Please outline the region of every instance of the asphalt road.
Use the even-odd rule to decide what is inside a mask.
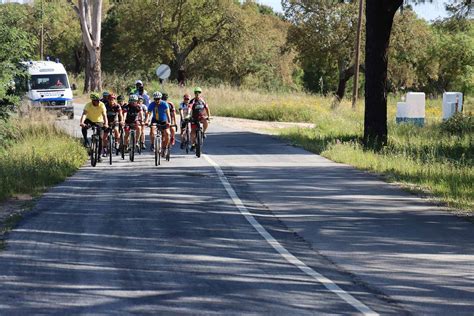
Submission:
[[[205,157],[199,159],[174,148],[171,161],[155,168],[150,151],[137,157],[134,163],[116,158],[112,167],[103,162],[95,168],[86,165],[71,178],[46,193],[29,216],[8,237],[8,248],[0,254],[0,315],[39,315],[220,314],[361,314],[474,315],[474,233],[473,224],[448,213],[375,177],[288,145],[271,137],[246,132],[214,121],[205,143]],[[77,121],[61,121],[71,133],[78,135]]]

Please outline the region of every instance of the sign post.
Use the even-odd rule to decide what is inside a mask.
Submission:
[[[157,67],[156,72],[156,74],[160,80],[161,86],[162,92],[164,88],[164,81],[169,78],[171,74],[171,70],[169,66],[165,64],[161,64]]]

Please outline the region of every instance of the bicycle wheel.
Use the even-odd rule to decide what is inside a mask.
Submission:
[[[155,149],[158,153],[158,165],[162,164],[161,163],[161,159],[162,145],[162,135],[160,131],[157,138],[157,147]]]
[[[201,156],[202,146],[202,132],[200,128],[197,128],[196,131],[196,148],[195,146],[196,156],[199,158]]]
[[[130,161],[134,162],[134,158],[136,143],[135,136],[135,132],[133,129],[131,132],[130,130],[129,151],[129,155]]]
[[[91,142],[91,166],[95,167],[97,163],[99,156],[99,139],[98,135],[92,135]]]
[[[121,130],[120,135],[120,142],[119,149],[121,153],[121,158],[124,159],[125,159],[125,139],[124,132],[125,131]]]
[[[112,129],[109,133],[108,142],[108,150],[109,160],[109,164],[112,165],[113,150],[114,142],[113,132]]]
[[[186,135],[185,144],[184,144],[186,149],[186,153],[188,154],[190,149],[190,140],[191,138],[189,126],[186,129]]]
[[[141,155],[143,142],[140,140],[138,141],[137,152],[140,156]]]
[[[158,139],[158,135],[155,135],[154,138],[154,142],[153,147],[154,145],[155,166],[158,166],[159,154]]]

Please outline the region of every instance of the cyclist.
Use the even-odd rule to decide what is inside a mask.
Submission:
[[[91,102],[87,103],[84,108],[83,113],[80,119],[80,125],[82,128],[82,133],[84,141],[85,146],[88,146],[87,133],[88,128],[92,125],[95,125],[99,127],[99,131],[100,139],[104,138],[103,137],[103,127],[107,128],[108,126],[107,114],[105,105],[100,101],[100,97],[98,93],[92,93],[90,96]],[[102,151],[102,142],[99,141],[99,153],[103,152]],[[101,157],[99,157],[98,161],[101,162]]]
[[[136,86],[137,87],[132,90],[131,94],[135,94],[143,97],[144,104],[148,107],[150,102],[150,99],[147,92],[144,88],[143,82],[141,80],[137,80],[135,83]]]
[[[136,131],[136,135],[139,136],[141,132],[141,126],[140,122],[143,118],[143,112],[141,108],[138,103],[138,96],[132,93],[129,97],[129,103],[123,107],[123,119],[126,126],[130,126],[134,127]],[[128,144],[129,142],[129,137],[130,129],[126,127],[125,132],[125,143]],[[137,136],[136,141],[139,140]]]
[[[168,99],[168,94],[163,92],[162,95],[162,100],[168,103],[169,108],[170,112],[171,118],[170,124],[176,126],[176,113],[174,104],[170,101]],[[174,145],[175,143],[175,132],[176,132],[173,126],[172,126],[170,130],[171,134],[171,145]]]
[[[191,112],[189,102],[190,98],[189,94],[185,94],[183,97],[183,101],[181,102],[179,106],[179,110],[181,126],[180,138],[181,142],[181,149],[185,148],[184,147],[183,136],[188,124],[190,117]]]
[[[124,107],[126,104],[125,99],[123,95],[119,95],[117,98],[117,101],[121,107]]]
[[[103,103],[105,104],[103,105],[107,105],[109,102],[109,97],[110,93],[107,91],[103,91],[102,96],[103,97],[99,100]]]
[[[139,138],[142,144],[141,150],[142,149],[146,149],[145,140],[145,117],[148,110],[147,104],[146,106],[144,103],[144,98],[142,95],[138,95],[138,103],[140,106],[143,112],[143,119],[140,119],[141,129],[142,131]]]
[[[195,87],[194,92],[195,96],[190,102],[192,121],[193,122],[192,126],[191,137],[192,149],[194,149],[195,145],[196,132],[195,131],[197,122],[201,122],[203,125],[203,138],[207,137],[206,136],[206,131],[208,127],[208,122],[210,119],[210,112],[209,107],[202,97],[202,89],[199,87]]]
[[[107,148],[107,140],[109,129],[113,129],[113,131],[115,138],[115,148],[118,148],[118,141],[120,136],[119,133],[119,122],[123,121],[122,109],[119,103],[117,103],[117,99],[116,95],[112,93],[108,96],[109,102],[105,105],[107,112],[107,116],[109,127],[104,134],[103,139],[104,149]],[[103,154],[105,157],[105,150]]]
[[[161,130],[163,135],[162,140],[162,148],[166,148],[169,144],[170,130],[169,128],[171,120],[171,116],[168,103],[162,100],[162,94],[159,92],[154,92],[153,95],[154,100],[148,108],[147,115],[145,120],[147,124],[157,124],[157,127]],[[154,145],[155,130],[155,126],[152,125],[150,134],[151,144],[151,151],[155,150]],[[151,123],[150,120],[150,115],[151,117]]]

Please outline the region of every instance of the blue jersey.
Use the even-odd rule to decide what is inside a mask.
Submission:
[[[147,111],[152,113],[152,120],[157,121],[167,121],[168,119],[166,112],[169,108],[169,106],[167,102],[161,100],[158,105],[155,101],[150,104]]]

